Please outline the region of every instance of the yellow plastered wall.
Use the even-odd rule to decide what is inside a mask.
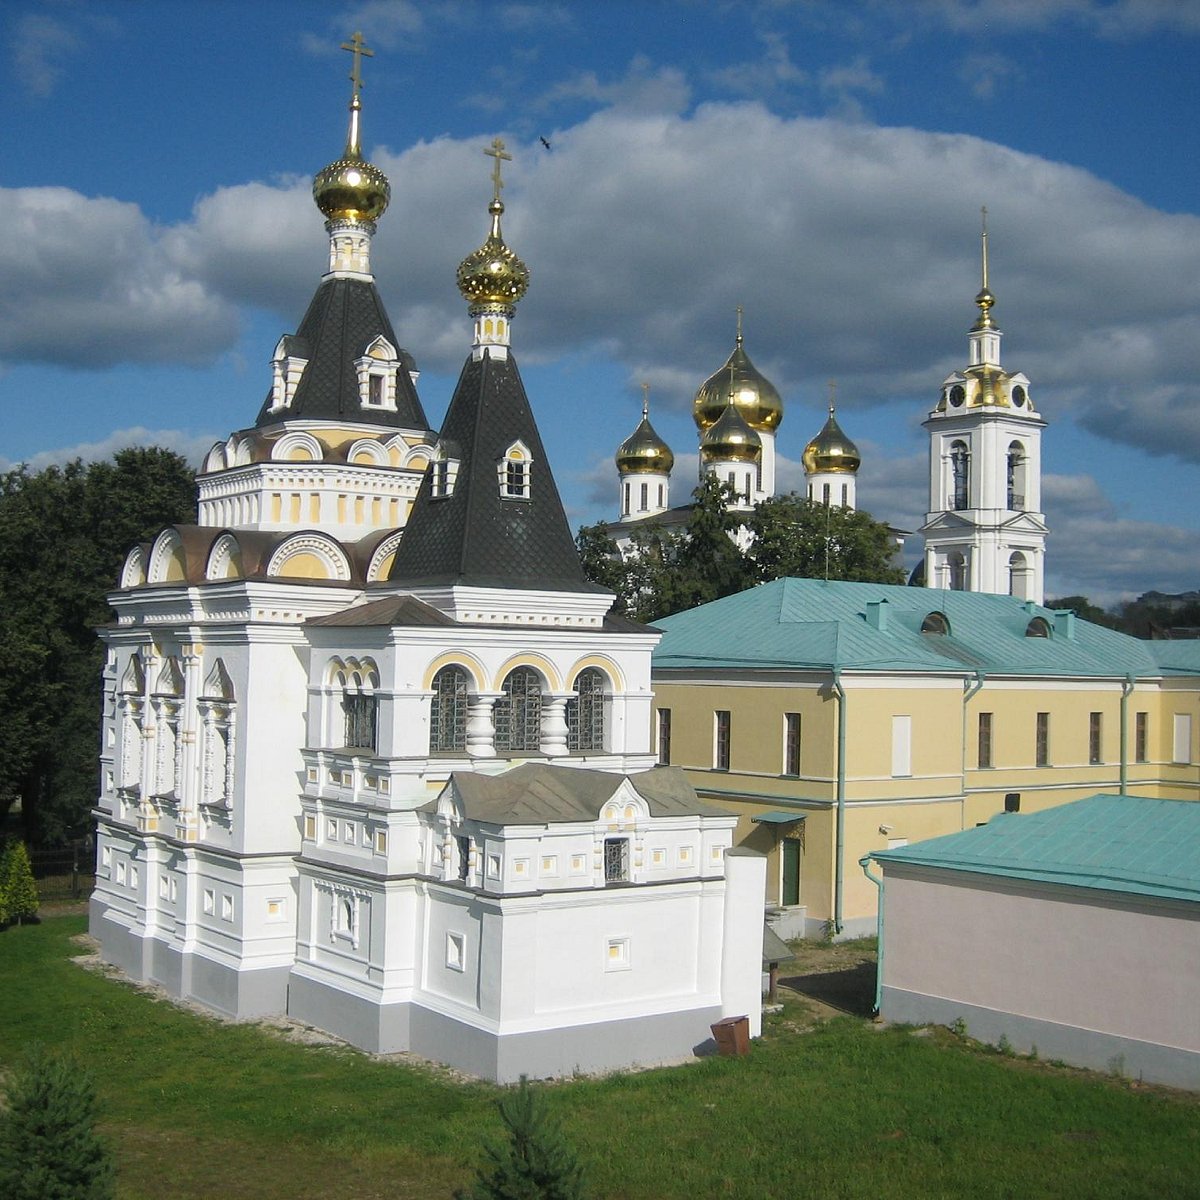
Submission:
[[[332,579],[327,563],[316,555],[309,553],[298,553],[289,557],[281,566],[279,572],[279,577],[288,578],[317,579]]]

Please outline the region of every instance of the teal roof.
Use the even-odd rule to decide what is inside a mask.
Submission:
[[[1149,643],[1009,596],[902,586],[789,578],[778,580],[654,622],[665,634],[653,656],[653,668],[766,669],[848,669],[927,672],[943,670],[1044,676],[1161,676],[1164,672],[1154,647],[1188,645],[1181,642]],[[930,612],[942,613],[949,625],[949,635],[920,633],[922,623]],[[1039,617],[1054,629],[1051,637],[1026,636],[1030,623]],[[868,604],[883,600],[883,628],[876,628],[868,619]]]
[[[1200,902],[1200,802],[1101,794],[1037,813],[999,814],[986,825],[893,850],[873,852],[870,857],[884,864],[901,863],[1084,888]]]
[[[1200,674],[1200,639],[1170,639],[1152,641],[1148,643],[1153,656],[1166,674]]]

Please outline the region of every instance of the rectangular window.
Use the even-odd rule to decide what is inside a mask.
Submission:
[[[215,894],[214,890],[205,888],[203,894],[203,910],[205,914],[213,914],[215,911]]]
[[[604,844],[604,860],[605,882],[609,883],[629,881],[629,840],[625,838],[606,838]]]
[[[223,920],[228,921],[232,921],[234,916],[234,902],[233,897],[229,894],[222,894],[221,901],[221,915]]]
[[[717,770],[728,770],[730,765],[731,726],[731,713],[727,710],[717,710],[714,714],[714,765]]]
[[[1185,764],[1191,762],[1191,745],[1192,723],[1191,715],[1184,713],[1175,713],[1173,724],[1173,762],[1177,764]]]
[[[992,768],[992,722],[993,714],[989,712],[980,712],[978,719],[978,768]]]
[[[644,511],[648,510],[649,504],[649,484],[644,482],[640,486],[640,510]]]
[[[1148,763],[1148,712],[1138,711],[1135,715],[1135,762],[1140,763]]]
[[[897,777],[911,776],[911,715],[894,715],[892,719],[892,776]]]
[[[383,407],[383,390],[384,380],[382,375],[372,373],[368,377],[368,404],[372,407]]]
[[[387,854],[387,834],[386,830],[378,830],[375,834],[375,853],[382,855]]]
[[[446,964],[448,968],[457,971],[463,971],[465,959],[465,934],[451,932],[447,934],[446,955]]]
[[[671,765],[671,708],[659,708],[657,714],[658,752],[658,764],[663,765]]]
[[[605,970],[612,971],[630,969],[630,947],[628,938],[614,938],[607,940]]]
[[[471,842],[469,836],[458,835],[456,841],[458,860],[458,868],[457,877],[460,882],[467,882],[469,875]]]
[[[1102,712],[1090,712],[1089,717],[1089,764],[1099,764],[1103,762],[1102,745]]]
[[[1049,745],[1049,736],[1050,714],[1046,712],[1037,712],[1036,717],[1035,756],[1035,765],[1039,767],[1046,767],[1050,764]]]
[[[343,698],[343,709],[345,720],[345,738],[344,745],[348,748],[353,748],[374,750],[376,746],[377,716],[377,698],[373,695],[358,693],[348,693]]]
[[[800,774],[801,722],[801,717],[799,713],[786,713],[785,718],[784,743],[784,773],[788,775],[796,775]]]

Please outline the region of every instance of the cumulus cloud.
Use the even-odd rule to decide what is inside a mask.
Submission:
[[[0,224],[7,232],[0,246],[0,275],[9,280],[22,280],[22,287],[8,287],[0,297],[0,361],[42,362],[69,366],[103,367],[122,362],[206,363],[232,342],[237,330],[236,309],[173,261],[161,232],[152,225],[135,205],[102,198],[92,199],[66,188],[0,189]]]
[[[194,467],[199,467],[203,458],[221,436],[210,433],[193,433],[175,429],[153,430],[140,426],[114,431],[103,439],[39,452],[22,461],[33,471],[39,471],[51,466],[60,466],[79,458],[86,462],[107,460],[120,450],[135,447],[161,447],[178,453]],[[19,461],[0,458],[0,471],[8,471],[19,465]]]
[[[27,13],[13,22],[11,35],[12,59],[16,75],[26,89],[35,97],[44,98],[52,93],[65,72],[67,61],[82,48],[83,42],[77,31],[65,22],[46,13]]]

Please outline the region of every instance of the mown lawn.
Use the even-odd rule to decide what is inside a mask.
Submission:
[[[1195,1097],[1004,1057],[941,1034],[930,1036],[842,1017],[802,1033],[786,1012],[743,1060],[710,1059],[673,1069],[552,1085],[547,1097],[584,1162],[596,1198],[775,1198],[1200,1197],[1200,1101]],[[117,1149],[121,1198],[444,1198],[470,1178],[482,1135],[498,1131],[492,1086],[462,1083],[431,1069],[374,1060],[348,1050],[294,1044],[258,1026],[219,1024],[70,963],[84,919],[64,917],[0,933],[0,1063],[9,1066],[31,1039],[73,1050],[96,1074],[107,1133]]]

